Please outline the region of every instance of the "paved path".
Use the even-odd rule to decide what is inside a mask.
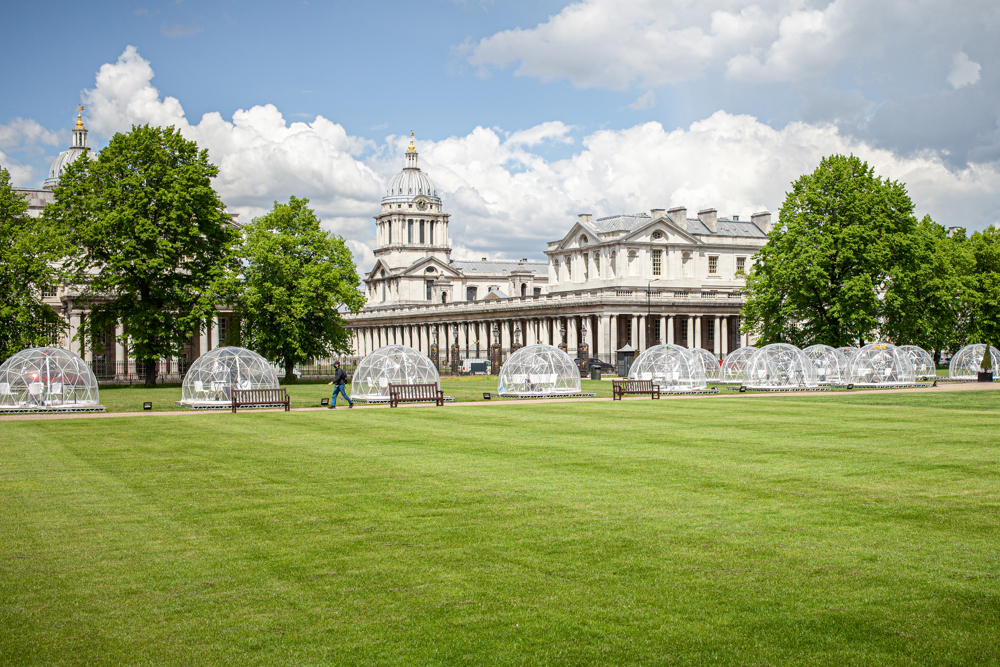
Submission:
[[[820,391],[790,392],[753,392],[741,393],[725,390],[717,394],[665,395],[659,400],[710,400],[724,397],[744,399],[748,398],[799,397],[807,396],[822,397],[877,393],[881,394],[974,391],[1000,390],[1000,382],[987,383],[965,382],[942,383],[935,387],[926,384],[911,388],[885,389],[861,389],[833,392]],[[216,410],[189,410],[129,412],[29,414],[17,415],[0,415],[0,422],[15,421],[72,419],[96,419],[130,417],[141,418],[179,417],[232,415],[229,409]],[[445,408],[485,407],[503,405],[531,405],[574,402],[611,402],[611,397],[591,397],[583,398],[523,399],[495,399],[487,401],[445,402]],[[357,403],[354,410],[388,409],[388,404],[364,405]],[[329,412],[325,407],[308,407],[304,408],[293,408],[292,412]],[[430,404],[403,404],[400,409],[437,407]],[[630,397],[622,400],[629,401],[651,401],[648,397]],[[256,409],[251,412],[283,412],[279,409]],[[343,407],[336,410],[342,412],[349,408]]]

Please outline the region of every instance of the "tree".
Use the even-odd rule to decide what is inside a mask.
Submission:
[[[176,129],[143,126],[115,135],[95,160],[76,160],[65,170],[55,191],[55,201],[46,208],[45,215],[65,227],[70,243],[78,249],[69,263],[90,309],[84,328],[93,341],[119,323],[124,327],[132,354],[144,363],[146,385],[155,385],[155,361],[176,356],[215,311],[222,278],[234,268],[231,250],[239,234],[210,182],[218,170],[194,141],[185,140]]]
[[[971,282],[974,292],[969,328],[969,342],[996,345],[1000,338],[1000,229],[992,227],[974,234],[969,241],[974,259],[974,268]]]
[[[916,223],[912,213],[913,205],[902,183],[876,177],[872,168],[855,156],[834,155],[823,159],[815,171],[795,181],[780,210],[780,223],[770,232],[767,244],[759,251],[747,279],[747,302],[743,310],[747,331],[757,334],[762,344],[782,341],[802,346],[820,342],[836,347],[862,343],[878,331],[886,310],[883,297],[894,284],[893,279],[912,271]]]
[[[12,189],[9,171],[0,167],[0,293],[0,362],[24,348],[49,345],[57,342],[59,335],[65,326],[63,318],[42,300],[42,290],[58,286],[60,279],[56,264],[64,252],[60,236],[48,233],[43,221],[31,218],[28,214],[28,204],[24,197]]]
[[[342,238],[323,231],[315,214],[307,205],[309,200],[293,197],[285,204],[275,202],[272,210],[243,227],[242,268],[238,304],[241,340],[263,356],[284,366],[286,381],[294,381],[293,367],[308,360],[350,351],[349,334],[338,309],[343,305],[355,313],[364,305],[364,297],[357,291],[359,279],[352,256]]]

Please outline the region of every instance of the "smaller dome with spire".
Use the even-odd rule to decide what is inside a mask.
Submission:
[[[418,197],[422,196],[439,205],[441,201],[436,192],[436,187],[429,177],[418,168],[417,154],[414,143],[414,134],[411,130],[411,138],[406,157],[405,167],[390,180],[381,203],[409,202]]]
[[[67,167],[80,156],[85,154],[89,156],[90,150],[87,144],[87,131],[82,120],[82,112],[85,106],[81,104],[77,107],[78,115],[73,131],[73,143],[71,147],[59,154],[50,166],[49,174],[43,184],[43,189],[52,190],[58,185],[59,179]]]

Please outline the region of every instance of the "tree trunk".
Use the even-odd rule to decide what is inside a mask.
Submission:
[[[143,359],[144,371],[144,386],[148,388],[154,388],[156,385],[157,365],[157,361],[153,359]]]
[[[294,383],[297,379],[294,373],[294,363],[291,359],[286,357],[284,362],[285,370],[285,383]]]

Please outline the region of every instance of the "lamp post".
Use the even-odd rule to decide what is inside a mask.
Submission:
[[[514,338],[512,346],[512,352],[517,350],[524,346],[521,343],[521,329],[520,324],[516,324],[514,330]]]
[[[439,357],[438,334],[438,325],[431,325],[431,329],[432,343],[430,349],[430,358],[436,369],[439,368]]]
[[[582,316],[580,332],[581,336],[581,342],[578,347],[578,356],[580,360],[580,366],[581,376],[586,377],[589,373],[589,347],[587,343],[587,321],[590,316]]]
[[[451,368],[453,374],[458,374],[460,367],[459,331],[459,325],[455,322],[452,326],[453,332],[453,343],[451,347]]]
[[[500,343],[500,334],[498,326],[494,323],[492,330],[493,334],[493,343],[489,349],[490,370],[492,375],[498,375],[500,371],[502,356],[502,351]]]
[[[567,352],[567,345],[566,336],[567,330],[565,324],[562,324],[560,328],[561,341],[558,346],[563,352]]]

